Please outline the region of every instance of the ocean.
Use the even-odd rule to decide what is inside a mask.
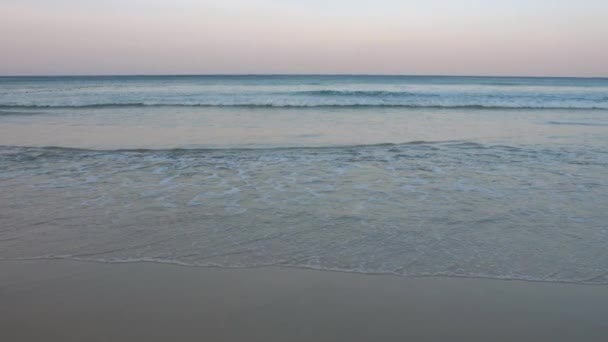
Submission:
[[[472,277],[597,284],[608,283],[608,78],[555,78],[391,76],[223,76],[203,76],[0,77],[0,259],[70,259],[110,263],[153,262],[194,266],[249,267],[275,266],[403,276]]]

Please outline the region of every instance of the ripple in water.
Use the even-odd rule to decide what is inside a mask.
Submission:
[[[469,142],[421,143],[345,147],[264,149],[95,151],[74,149],[1,147],[0,153],[0,258],[64,258],[108,262],[152,261],[198,266],[255,267],[272,265],[420,277],[433,275],[608,284],[608,211],[607,153],[589,148],[488,145]]]

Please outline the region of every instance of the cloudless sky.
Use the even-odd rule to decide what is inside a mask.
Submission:
[[[210,74],[257,73],[289,74],[304,73],[477,75],[608,76],[608,0],[511,0],[507,1],[477,0],[462,1],[450,0],[117,0],[0,0],[0,75],[115,74]]]

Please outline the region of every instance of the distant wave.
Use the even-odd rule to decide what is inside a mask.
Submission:
[[[409,145],[440,144],[444,143],[469,144],[482,145],[477,143],[457,140],[449,141],[414,141],[399,143],[385,143],[369,144],[347,145],[313,146],[283,147],[267,147],[263,148],[249,147],[229,147],[181,148],[159,149],[147,149],[143,148],[127,149],[111,149],[113,150],[79,148],[55,146],[4,146],[0,145],[0,149],[46,150],[65,151],[98,152],[169,152],[192,151],[217,151],[240,150],[281,150],[304,149],[328,149],[353,148],[392,147],[390,146]]]
[[[40,152],[45,153],[67,152],[86,153],[170,153],[168,154],[219,152],[274,151],[301,151],[308,150],[313,151],[318,150],[320,151],[325,150],[329,151],[386,148],[390,153],[393,149],[408,148],[427,148],[442,147],[460,149],[495,149],[513,151],[521,151],[519,147],[504,145],[488,145],[472,141],[464,140],[445,140],[441,141],[413,141],[397,143],[387,143],[348,145],[296,146],[246,147],[239,146],[197,147],[162,148],[158,149],[136,148],[102,149],[79,148],[56,146],[4,146],[0,145],[0,153]]]
[[[44,114],[43,112],[29,111],[24,111],[4,110],[0,110],[0,116],[8,116],[21,115],[25,115],[29,116],[34,115]],[[27,107],[23,107],[24,109]]]
[[[292,94],[298,95],[317,96],[329,96],[362,97],[406,97],[410,96],[421,97],[437,97],[441,95],[435,94],[424,94],[407,92],[397,91],[365,91],[357,90],[359,91],[337,90],[315,90],[313,91],[305,91],[293,92]]]
[[[535,104],[517,104],[517,103],[498,105],[480,104],[445,104],[427,103],[423,104],[395,103],[365,103],[363,102],[343,103],[236,103],[154,103],[138,102],[140,103],[106,103],[84,104],[66,105],[62,104],[52,105],[42,105],[0,104],[0,109],[57,109],[100,108],[127,107],[231,107],[236,108],[240,107],[245,108],[375,108],[396,108],[461,109],[482,109],[489,110],[512,109],[527,109],[531,110],[540,109],[597,110],[603,110],[608,109],[608,104],[600,106]],[[30,113],[20,113],[12,111],[1,111],[0,115],[5,115],[32,114]]]
[[[565,121],[549,121],[548,124],[553,125],[563,125],[584,126],[608,126],[608,123],[602,122],[585,122]]]

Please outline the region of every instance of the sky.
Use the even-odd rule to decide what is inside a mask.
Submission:
[[[0,75],[181,74],[372,74],[554,76],[608,77],[608,0],[468,0],[183,0],[0,0]]]

